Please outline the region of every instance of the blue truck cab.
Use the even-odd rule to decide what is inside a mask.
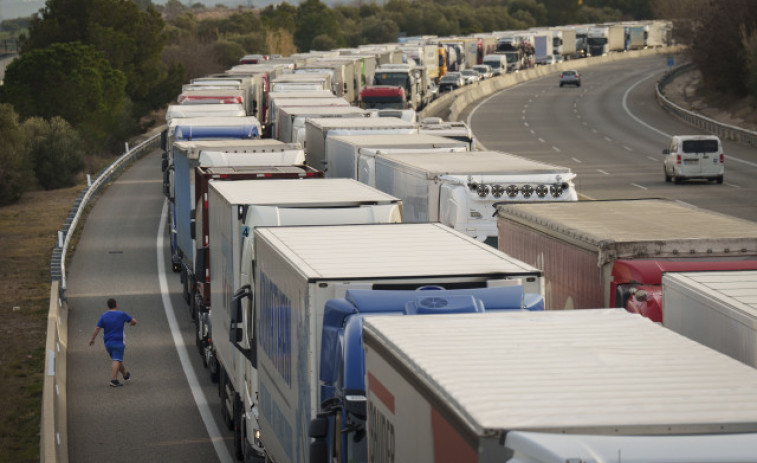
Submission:
[[[363,319],[368,316],[412,316],[469,313],[480,313],[498,311],[544,310],[544,301],[541,295],[525,293],[522,286],[457,289],[447,289],[437,286],[427,286],[412,290],[347,290],[344,298],[331,299],[326,303],[323,322],[319,377],[321,400],[320,414],[311,421],[309,434],[312,439],[310,453],[310,463],[341,462],[365,462],[367,457],[365,367],[365,357],[362,334]]]

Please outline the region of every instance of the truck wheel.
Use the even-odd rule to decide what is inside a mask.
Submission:
[[[670,183],[672,179],[671,178],[668,174],[666,169],[664,168],[665,181],[666,183]]]
[[[721,175],[716,178],[716,183],[718,184],[722,184],[724,180],[724,176]]]
[[[243,407],[241,401],[235,393],[233,409],[234,429],[233,443],[235,456],[237,460],[242,460],[244,456],[242,449],[243,440],[242,439],[242,415],[241,411]]]
[[[221,368],[219,363],[217,359],[213,353],[210,347],[206,347],[207,357],[207,365],[210,372],[210,378],[212,382],[220,382],[220,374]]]
[[[233,430],[234,424],[232,417],[230,416],[226,406],[227,395],[226,392],[226,384],[227,380],[225,372],[221,372],[220,376],[219,385],[221,411],[222,419],[224,423],[229,430]]]
[[[204,366],[208,367],[208,364],[205,353],[205,348],[202,336],[203,329],[203,325],[202,316],[198,314],[195,323],[195,336],[196,346],[200,355],[202,356]]]

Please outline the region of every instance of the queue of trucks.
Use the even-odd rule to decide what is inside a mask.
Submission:
[[[444,67],[466,66],[496,55],[497,41],[507,35],[519,66],[542,54],[577,55],[579,28],[563,28],[471,38],[414,38],[401,45],[281,57],[236,66],[197,85],[216,88],[189,88],[171,112],[164,140],[164,191],[169,202],[173,268],[180,276],[183,296],[196,325],[196,344],[213,380],[218,382],[223,421],[233,433],[234,456],[247,462],[506,461],[510,463],[584,461],[748,461],[756,453],[757,418],[754,364],[754,276],[757,272],[757,225],[666,200],[578,201],[572,170],[502,152],[478,151],[469,126],[435,119],[405,120],[361,108],[372,89],[394,88],[408,107],[433,78],[427,59],[445,54]],[[642,216],[658,226],[628,229],[627,217]],[[383,80],[378,72],[399,72],[399,81]],[[190,106],[224,114],[204,118]],[[441,61],[430,65],[441,75]],[[623,34],[630,45],[631,26]]]

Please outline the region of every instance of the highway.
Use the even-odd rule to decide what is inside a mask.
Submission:
[[[231,433],[221,422],[217,385],[211,382],[194,345],[194,327],[182,296],[179,276],[170,271],[164,200],[161,187],[160,154],[156,151],[136,163],[105,191],[90,212],[69,267],[68,287],[69,323],[67,411],[70,461],[137,461],[232,462]],[[668,197],[757,221],[754,180],[757,169],[757,150],[727,143],[726,182],[722,185],[700,182],[678,185],[664,183],[661,151],[670,135],[692,131],[662,111],[653,98],[653,84],[665,69],[665,58],[656,56],[583,69],[583,87],[558,88],[557,76],[531,81],[496,94],[466,113],[479,141],[488,149],[505,151],[569,167],[578,173],[577,184],[580,194],[592,199]],[[87,344],[108,297],[116,297],[121,309],[138,318],[138,326],[126,328],[126,364],[134,378],[122,388],[108,388],[110,363],[99,336],[94,347]],[[629,217],[633,221],[643,221],[644,217]]]
[[[725,180],[723,185],[702,181],[693,181],[677,185],[664,182],[661,150],[666,148],[671,135],[697,133],[694,129],[672,117],[656,103],[654,85],[666,69],[666,57],[660,56],[618,61],[582,70],[582,87],[559,87],[557,71],[553,76],[535,80],[504,90],[477,104],[464,115],[481,144],[488,149],[506,151],[541,161],[569,167],[578,174],[575,182],[579,192],[585,199],[608,199],[664,197],[683,201],[705,208],[757,221],[757,185],[754,181],[757,175],[757,150],[744,145],[723,141],[726,155]]]

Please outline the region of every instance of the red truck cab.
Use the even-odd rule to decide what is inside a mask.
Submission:
[[[401,87],[381,85],[363,87],[359,96],[359,104],[362,109],[407,109],[409,106],[405,89]]]
[[[659,323],[663,322],[661,283],[663,273],[672,272],[706,271],[721,270],[757,270],[757,260],[744,260],[710,261],[689,259],[675,260],[632,260],[616,260],[612,270],[612,280],[610,284],[610,307],[624,307],[628,312],[637,313]]]

